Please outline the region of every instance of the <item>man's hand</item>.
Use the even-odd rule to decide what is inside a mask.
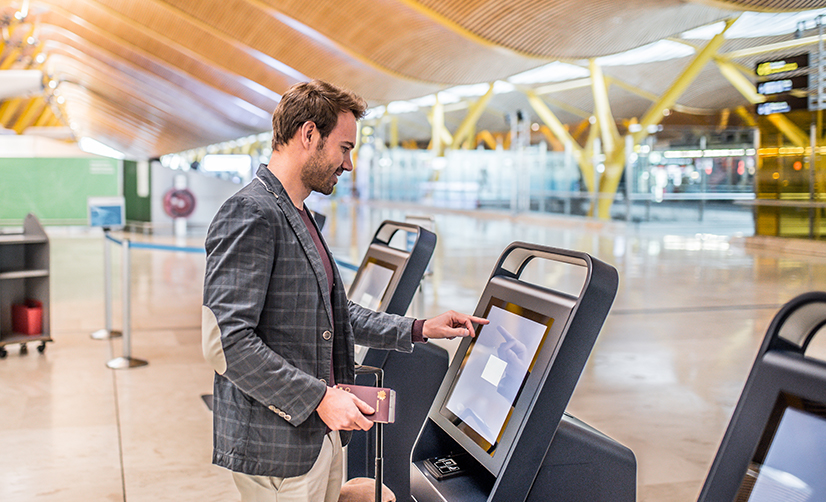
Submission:
[[[423,326],[422,335],[426,338],[441,338],[452,339],[456,337],[475,337],[475,332],[473,328],[473,323],[481,324],[483,325],[488,324],[489,320],[451,311],[449,311],[436,317],[426,320]]]
[[[316,410],[324,423],[332,430],[369,430],[374,423],[363,415],[375,413],[374,409],[351,393],[334,387],[328,387],[324,396]]]

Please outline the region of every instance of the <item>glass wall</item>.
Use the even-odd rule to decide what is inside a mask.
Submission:
[[[479,208],[502,209],[517,212],[535,211],[587,216],[596,196],[585,188],[580,169],[571,153],[552,151],[542,142],[516,150],[448,150],[441,158],[427,150],[385,149],[367,143],[359,150],[355,187],[359,196],[366,199],[407,201],[437,206],[470,209]],[[611,215],[612,219],[643,221],[703,220],[711,209],[751,221],[753,206],[744,203],[755,199],[754,182],[757,171],[757,151],[755,144],[760,138],[756,129],[695,128],[682,129],[671,128],[650,137],[627,154],[626,170],[615,194],[607,194],[614,199]],[[597,154],[593,161],[596,178],[605,170]],[[349,195],[348,188],[340,183],[337,192]]]

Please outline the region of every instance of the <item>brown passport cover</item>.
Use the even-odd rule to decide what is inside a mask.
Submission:
[[[395,420],[395,404],[396,394],[394,390],[386,388],[356,385],[346,385],[338,384],[336,387],[351,393],[375,409],[376,413],[364,416],[374,422],[381,423],[393,423]]]

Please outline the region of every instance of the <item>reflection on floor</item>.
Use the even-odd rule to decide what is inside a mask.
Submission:
[[[412,207],[316,202],[315,208],[328,216],[324,233],[339,260],[358,263],[378,224],[386,219],[403,221],[409,214],[433,216],[439,240],[422,298],[413,305],[414,315],[429,316],[450,309],[472,312],[499,253],[509,243],[518,240],[584,251],[618,267],[621,280],[618,297],[569,406],[569,412],[631,448],[638,457],[639,501],[686,501],[696,499],[770,319],[784,302],[803,292],[826,289],[826,259],[744,249],[742,238],[716,235],[714,229],[645,228],[549,217],[441,211]],[[111,371],[104,363],[122,353],[121,340],[95,341],[88,335],[103,326],[103,240],[100,234],[51,229],[52,342],[42,356],[32,349],[24,356],[12,345],[7,358],[0,361],[0,500],[7,501],[216,501],[239,500],[228,472],[211,465],[211,416],[201,396],[211,393],[212,374],[202,359],[199,334],[203,254],[136,249],[132,251],[132,356],[150,361],[147,367]],[[553,267],[533,269],[531,281],[565,290],[570,279]],[[115,328],[120,327],[119,249],[115,249]],[[132,235],[133,239],[175,244],[173,237]],[[203,236],[187,239],[186,246],[202,246]]]

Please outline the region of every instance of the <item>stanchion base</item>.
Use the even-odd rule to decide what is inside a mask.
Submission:
[[[142,360],[129,357],[119,357],[111,360],[106,363],[107,366],[112,369],[125,369],[142,366],[148,365],[147,361]]]
[[[101,329],[94,332],[90,335],[92,339],[99,340],[106,340],[108,339],[122,337],[122,332],[113,330],[112,331],[105,329]]]

